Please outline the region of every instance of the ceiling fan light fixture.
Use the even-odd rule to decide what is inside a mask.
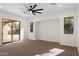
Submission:
[[[35,9],[37,6],[37,4],[33,4],[35,5],[31,5],[28,7],[24,5],[25,9],[23,9],[24,12],[22,13],[27,14],[27,11],[30,15],[30,11],[33,15],[36,15],[36,13],[41,14],[43,14],[39,11],[43,10],[43,8],[39,9]]]

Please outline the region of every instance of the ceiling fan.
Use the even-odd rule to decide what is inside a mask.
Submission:
[[[30,12],[34,15],[36,15],[36,13],[41,14],[43,13],[38,11],[44,10],[42,9],[44,8],[39,9],[35,9],[37,6],[37,4],[33,4],[35,5],[31,5],[28,7],[25,5],[24,4],[24,9],[22,9],[24,14],[30,14]]]

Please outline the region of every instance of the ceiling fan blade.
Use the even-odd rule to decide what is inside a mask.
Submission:
[[[33,11],[32,13],[35,15],[36,15]]]
[[[24,11],[21,13],[28,14],[29,16],[30,12],[28,11]]]
[[[23,6],[29,10],[29,8],[25,5]]]
[[[40,12],[34,12],[36,13],[43,14]]]
[[[35,9],[37,10],[33,10],[36,11],[40,11],[44,9]]]
[[[32,9],[33,9],[38,5],[35,4]]]

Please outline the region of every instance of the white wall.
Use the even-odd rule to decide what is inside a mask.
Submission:
[[[28,39],[33,40],[35,40],[35,22],[29,19],[28,24]],[[33,22],[33,32],[30,32],[30,23]]]
[[[35,22],[35,38],[36,40],[40,39],[40,35],[39,37],[40,33],[40,27],[39,29],[40,22]]]
[[[76,48],[77,44],[77,8],[73,8],[75,9],[66,10],[58,13],[52,14],[54,13],[49,14],[46,16],[38,17],[29,19],[34,22],[38,22],[52,19],[59,19],[60,21],[60,44],[65,45],[71,46],[75,46]],[[63,26],[64,22],[64,17],[71,17],[69,16],[74,16],[74,34],[64,34],[64,24]],[[27,36],[32,38],[30,39],[35,39],[35,30],[34,33],[30,33],[30,32],[28,33],[33,35],[31,35]]]
[[[78,27],[78,31],[77,29],[78,32],[77,37],[78,41],[77,39],[78,43],[77,41],[78,45],[77,44],[78,52],[79,54],[79,26],[76,27]],[[77,15],[78,19],[78,26],[79,24],[79,4],[78,6],[78,10],[77,8],[78,15],[77,13],[78,17]]]
[[[60,32],[61,37],[60,40],[60,44],[71,46],[75,46],[76,48],[77,44],[77,9],[72,9],[72,10],[65,12],[60,15],[62,15],[60,19],[62,20],[60,20],[61,24],[60,26],[61,32],[60,30],[61,34]],[[63,26],[64,22],[64,17],[69,17],[70,16],[74,16],[74,34],[64,34],[64,28],[63,30],[64,24]]]
[[[35,31],[37,31],[36,34],[38,35],[38,39],[41,40],[49,41],[54,42],[59,42],[60,40],[60,20],[58,19],[52,19],[54,20],[49,20],[38,22],[40,23],[35,25],[38,25],[38,29]],[[36,28],[36,27],[35,26],[35,28]]]
[[[0,10],[0,46],[2,43],[2,18],[8,18],[6,19],[16,20],[20,21],[21,25],[20,23],[21,27],[20,25],[21,29],[24,29],[24,35],[23,33],[24,38],[22,36],[22,40],[23,39],[27,39],[27,34],[28,36],[27,31],[27,18],[23,17],[20,16],[9,12]]]

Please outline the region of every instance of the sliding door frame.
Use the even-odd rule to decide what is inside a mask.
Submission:
[[[19,22],[19,40],[16,40],[19,41],[20,41],[20,21],[14,21],[15,22]],[[17,42],[15,41],[13,41],[13,32],[12,33],[12,42]],[[12,26],[12,31],[13,31],[13,27]],[[13,21],[12,23],[13,26]]]
[[[9,42],[3,42],[3,38],[4,40],[3,35],[3,26],[4,28],[3,22],[5,19],[9,21],[10,21],[10,19],[2,18],[2,44],[11,43],[16,41],[13,41],[13,34],[11,34],[11,41]],[[18,22],[19,22],[19,29],[20,27],[20,21],[13,20],[13,21]],[[20,28],[19,31],[19,40],[17,41],[20,41]],[[13,26],[12,27],[12,31],[13,31]],[[13,24],[13,22],[11,23]],[[12,33],[13,33],[14,32],[12,32]]]

